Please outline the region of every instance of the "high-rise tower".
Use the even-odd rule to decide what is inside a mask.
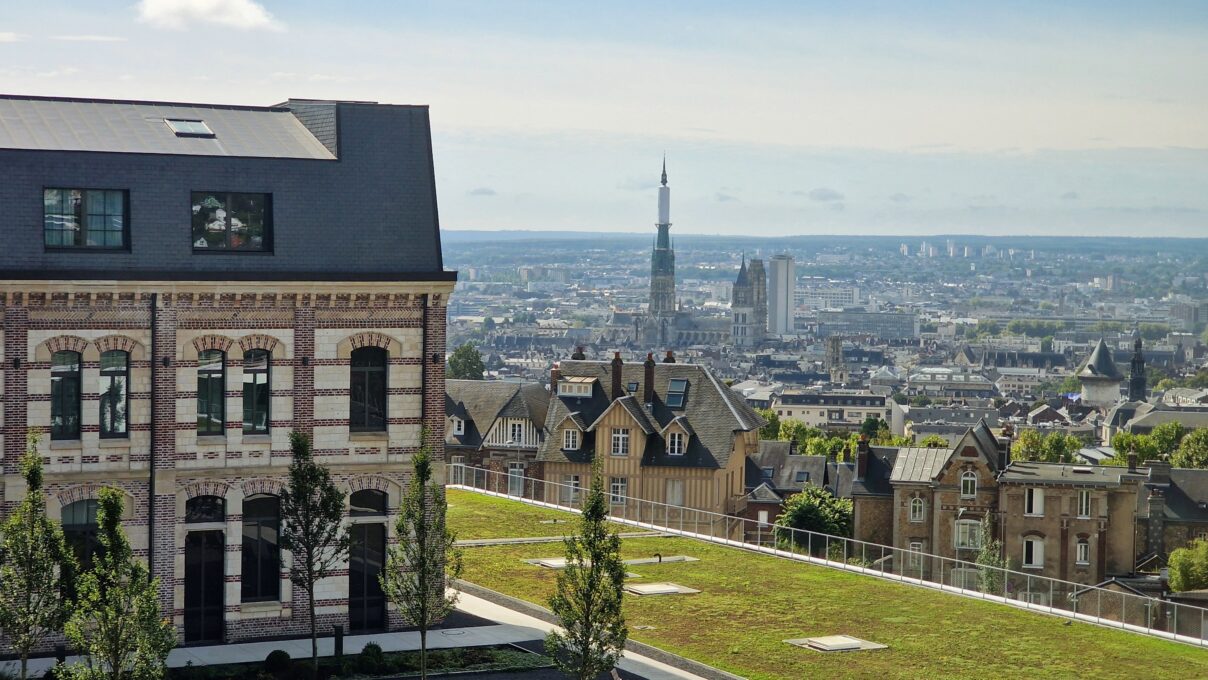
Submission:
[[[795,270],[793,257],[788,255],[776,255],[770,259],[770,284],[768,288],[768,333],[776,336],[795,334],[794,310],[795,306]]]
[[[664,157],[661,184],[658,191],[658,216],[656,240],[652,254],[650,300],[649,311],[652,318],[659,321],[673,317],[675,313],[675,255],[671,244],[669,232],[671,224],[669,218],[670,190],[668,184],[665,159]]]

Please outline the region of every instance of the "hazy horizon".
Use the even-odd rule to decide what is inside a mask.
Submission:
[[[1075,2],[967,3],[664,2],[567,5],[560,2],[346,2],[334,17],[329,3],[311,0],[103,0],[86,4],[49,0],[9,7],[0,22],[0,90],[20,94],[269,105],[293,97],[366,100],[430,105],[442,226],[451,230],[653,230],[659,163],[667,153],[674,233],[791,235],[872,233],[900,236],[947,233],[1208,236],[1208,3]]]

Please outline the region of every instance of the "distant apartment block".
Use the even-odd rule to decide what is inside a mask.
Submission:
[[[886,397],[869,392],[850,390],[822,391],[802,390],[785,390],[772,397],[770,408],[782,419],[797,420],[815,428],[856,430],[868,417],[875,417],[888,423],[890,415]]]
[[[769,282],[768,289],[768,332],[772,335],[789,335],[796,332],[794,317],[795,303],[795,265],[793,257],[788,255],[776,255],[769,260],[768,267]]]
[[[910,313],[888,312],[870,312],[862,310],[845,309],[843,310],[822,310],[817,313],[818,337],[864,335],[868,335],[884,340],[909,340],[919,337],[919,323],[917,315]]]

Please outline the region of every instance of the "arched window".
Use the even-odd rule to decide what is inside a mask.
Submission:
[[[278,496],[260,494],[248,497],[243,504],[242,590],[242,602],[279,600],[280,586],[280,558],[279,543],[280,509]]]
[[[66,542],[74,552],[82,572],[91,568],[95,557],[100,549],[98,538],[97,513],[97,501],[92,498],[71,503],[62,508],[62,528]]]
[[[225,521],[225,500],[221,497],[210,495],[203,495],[186,500],[185,523],[198,523],[221,522]]]
[[[349,423],[351,431],[385,431],[387,414],[386,404],[387,386],[386,376],[387,354],[385,350],[377,347],[363,347],[353,351],[351,357],[350,396],[350,419]]]
[[[1076,563],[1080,565],[1089,565],[1090,561],[1090,549],[1089,540],[1086,538],[1081,538],[1077,541],[1076,548]]]
[[[270,376],[271,354],[265,349],[254,349],[245,352],[243,362],[243,434],[265,434],[269,433],[270,413]]]
[[[964,471],[961,476],[961,498],[972,498],[976,497],[977,491],[977,474],[973,471]]]
[[[920,498],[915,498],[911,499],[909,509],[909,520],[912,522],[920,522],[924,521],[924,501]]]
[[[199,353],[197,379],[197,435],[202,436],[224,435],[225,409],[224,391],[225,375],[225,353],[219,350],[206,350]]]
[[[350,516],[378,516],[385,515],[387,511],[387,494],[383,491],[371,489],[352,492],[350,499]]]
[[[104,351],[100,356],[100,413],[99,428],[101,438],[128,438],[128,419],[129,399],[128,395],[129,375],[128,353],[120,350]]]
[[[81,354],[73,351],[60,351],[53,354],[51,364],[51,438],[57,440],[72,440],[80,438],[81,385]]]

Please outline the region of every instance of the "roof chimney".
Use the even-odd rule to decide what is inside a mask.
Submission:
[[[643,403],[648,404],[652,404],[654,399],[655,368],[656,364],[652,353],[648,353],[647,357],[644,363]]]
[[[556,361],[551,368],[550,375],[550,394],[556,396],[558,392],[558,383],[560,379],[560,366]]]
[[[1127,456],[1128,472],[1133,473],[1137,472],[1138,455],[1137,454],[1135,448],[1129,450]]]
[[[622,374],[623,362],[619,351],[616,351],[611,362],[611,397],[613,400],[618,399],[624,396]]]
[[[672,351],[668,349],[662,363],[676,363],[676,360]]]
[[[573,360],[584,360],[586,359],[583,346],[576,346],[575,351],[570,358]]]
[[[862,481],[866,478],[869,453],[869,449],[863,441],[857,450],[856,459],[856,475],[855,480]]]

